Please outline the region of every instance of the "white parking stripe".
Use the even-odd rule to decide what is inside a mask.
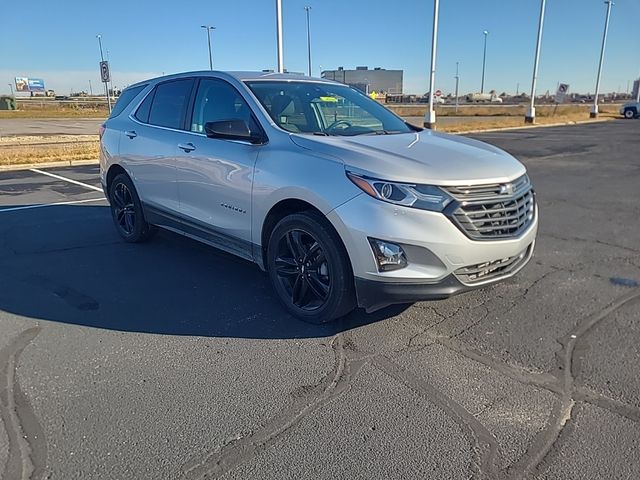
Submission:
[[[30,171],[48,176],[74,184],[90,189],[101,192],[103,191],[102,188],[91,185],[81,182],[65,177],[61,176],[45,171],[37,169],[30,169]]]
[[[0,209],[0,213],[22,210],[32,209],[39,208],[62,205],[68,205],[85,203],[94,202],[105,200],[103,196],[102,198],[98,198],[81,200],[74,201],[58,202],[47,204],[40,204],[24,206],[17,207],[13,207],[2,209]]]

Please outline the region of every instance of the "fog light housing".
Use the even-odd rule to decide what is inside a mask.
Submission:
[[[378,271],[382,272],[387,271],[391,271],[401,269],[407,266],[407,259],[405,253],[400,245],[385,241],[373,238],[368,238],[369,242],[376,260]]]

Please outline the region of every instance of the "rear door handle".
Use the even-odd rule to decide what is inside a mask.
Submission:
[[[125,131],[125,135],[131,139],[137,137],[137,133],[134,131]]]
[[[188,153],[196,149],[195,145],[189,142],[190,143],[182,143],[178,144],[178,148],[182,149],[184,152]]]

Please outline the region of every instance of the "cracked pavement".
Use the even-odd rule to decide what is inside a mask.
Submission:
[[[359,311],[332,325],[310,326],[284,315],[272,295],[266,277],[253,265],[176,235],[163,233],[146,246],[120,243],[99,192],[30,171],[0,173],[0,479],[257,478],[326,479],[342,478],[523,479],[640,478],[640,379],[637,368],[640,363],[640,144],[637,121],[615,121],[586,125],[485,133],[473,136],[506,149],[526,164],[538,194],[541,222],[535,257],[513,280],[445,300],[392,307],[368,316]],[[53,169],[59,175],[97,187],[97,167]],[[78,203],[17,210],[23,206],[73,201]]]

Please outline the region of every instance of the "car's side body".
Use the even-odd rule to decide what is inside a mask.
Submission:
[[[398,206],[372,199],[346,177],[347,172],[390,180],[424,182],[444,189],[470,185],[511,187],[526,176],[524,167],[500,149],[468,139],[451,137],[415,128],[412,134],[349,138],[303,135],[281,129],[248,86],[247,82],[287,81],[335,84],[328,81],[288,75],[211,72],[207,71],[168,76],[131,86],[139,90],[121,113],[106,121],[101,143],[101,181],[108,195],[111,180],[119,173],[126,173],[136,186],[148,222],[199,240],[257,263],[264,270],[267,241],[275,224],[288,214],[308,210],[318,212],[337,233],[347,252],[360,306],[371,309],[394,303],[444,297],[512,276],[525,265],[533,253],[538,217],[530,184],[526,184],[526,196],[497,199],[524,219],[521,228],[506,237],[472,238],[457,220],[464,205],[481,201],[476,198],[457,198],[446,214]],[[237,94],[236,105],[261,134],[256,142],[210,138],[203,132],[189,130],[189,122],[195,122],[194,110],[200,108],[195,99],[203,82],[222,82]],[[137,118],[146,114],[144,101],[164,88],[175,91],[188,100],[176,128],[154,125]],[[399,243],[412,261],[402,270],[379,271],[369,239],[379,238]],[[491,264],[491,275],[473,279],[464,270],[488,270]],[[169,82],[183,82],[179,87]]]

